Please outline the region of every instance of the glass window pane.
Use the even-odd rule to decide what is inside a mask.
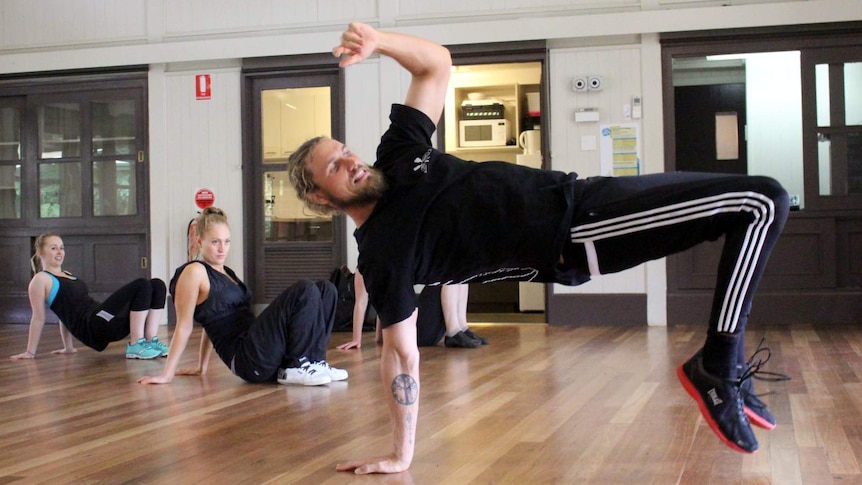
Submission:
[[[78,161],[71,163],[41,163],[39,167],[39,183],[40,217],[45,218],[70,217],[80,217],[82,212],[81,165]]]
[[[80,106],[75,103],[57,103],[40,106],[38,111],[39,143],[40,159],[76,157],[80,156],[81,122]]]
[[[829,78],[829,64],[819,64],[815,66],[816,94],[816,102],[817,126],[824,127],[831,126],[830,119],[830,101]]]
[[[21,194],[20,190],[21,176],[21,164],[14,165],[4,165],[0,166],[0,219],[18,219],[21,217],[20,212],[20,206]]]
[[[261,91],[262,145],[263,163],[268,164],[271,171],[264,173],[263,187],[264,193],[264,240],[268,242],[311,241],[333,241],[333,224],[331,216],[324,216],[308,210],[298,198],[283,167],[286,159],[305,141],[316,136],[331,136],[331,102],[330,87],[290,88]]]
[[[845,63],[844,81],[845,99],[845,115],[846,125],[862,125],[862,62]]]
[[[331,136],[331,104],[330,87],[291,88],[261,91],[262,152],[265,163],[282,163],[303,142],[316,136]]]
[[[285,170],[276,172],[265,172],[264,177],[264,239],[269,242],[278,241],[331,241],[333,237],[333,225],[331,216],[325,216],[314,213],[305,208],[303,203],[298,199],[296,192],[290,184]]]
[[[0,108],[0,160],[21,160],[20,139],[20,113],[16,108],[8,107]]]
[[[92,151],[93,155],[130,155],[136,151],[135,137],[137,130],[135,123],[136,119],[134,100],[117,100],[113,101],[101,101],[92,103],[92,120],[93,128]]]
[[[832,195],[832,148],[831,139],[826,135],[822,134],[818,134],[818,143],[817,145],[818,161],[819,195]]]
[[[840,196],[854,194],[862,194],[862,133],[852,133],[827,135],[823,134],[818,134],[818,160],[819,194]]]
[[[133,160],[116,160],[114,161],[99,161],[93,162],[93,194],[94,216],[136,215],[136,187],[135,166]]]

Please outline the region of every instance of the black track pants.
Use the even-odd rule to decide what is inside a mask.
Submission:
[[[285,290],[257,317],[237,347],[231,368],[236,375],[249,382],[261,382],[275,380],[279,368],[299,366],[299,359],[304,358],[311,362],[325,360],[326,348],[333,326],[337,292],[333,284],[327,281],[313,282],[304,279]]]
[[[668,173],[632,177],[590,178],[583,181],[584,187],[572,222],[571,245],[563,255],[574,258],[574,263],[594,275],[622,271],[647,261],[663,257],[685,250],[702,242],[725,237],[719,265],[709,324],[709,333],[741,335],[744,331],[754,292],[763,273],[765,265],[783,227],[789,208],[787,192],[774,180],[768,177],[695,173]]]

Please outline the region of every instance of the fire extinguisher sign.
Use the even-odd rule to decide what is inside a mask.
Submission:
[[[211,74],[200,74],[196,75],[195,82],[196,100],[207,100],[211,99]]]

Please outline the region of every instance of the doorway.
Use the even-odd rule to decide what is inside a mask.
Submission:
[[[662,35],[666,163],[666,170],[677,170],[684,166],[677,137],[680,122],[675,93],[680,84],[723,84],[743,81],[745,85],[745,136],[739,148],[745,150],[747,174],[771,176],[781,182],[790,195],[791,211],[761,283],[750,320],[778,324],[840,324],[857,322],[860,309],[860,230],[862,226],[862,142],[862,99],[859,88],[862,75],[859,22],[843,24],[714,32],[709,35],[672,34]],[[721,244],[717,242],[699,246],[667,258],[667,304],[669,325],[702,322],[708,318]],[[692,83],[697,78],[723,81]]]
[[[438,143],[446,152],[467,160],[478,161],[501,161],[539,168],[546,166],[543,155],[547,143],[542,134],[549,131],[542,130],[548,97],[544,87],[544,56],[535,54],[497,57],[486,56],[482,59],[461,56],[453,48],[453,67]],[[498,313],[545,312],[546,285],[542,283],[505,281],[486,284],[470,284],[468,310],[472,313]],[[507,133],[500,143],[490,146],[476,146],[484,143],[465,139],[468,134],[468,127],[489,119],[504,123]]]
[[[675,99],[676,161],[676,169],[680,171],[690,171],[744,174],[748,173],[745,137],[746,133],[746,92],[745,83],[728,83],[697,85],[675,85],[674,90]],[[724,123],[730,130],[730,134],[722,129]]]
[[[287,158],[306,140],[316,136],[343,138],[341,90],[341,73],[331,68],[295,70],[275,67],[262,72],[251,68],[245,73],[246,99],[245,124],[246,165],[251,169],[244,171],[244,191],[246,195],[246,217],[250,224],[246,231],[247,267],[256,306],[267,304],[289,286],[302,279],[320,280],[328,279],[331,271],[346,262],[346,226],[344,215],[326,216],[310,212],[297,197],[287,178]]]

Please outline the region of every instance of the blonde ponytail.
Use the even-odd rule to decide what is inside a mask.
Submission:
[[[34,276],[38,272],[42,271],[41,260],[39,256],[35,254],[31,257],[30,262],[31,270]]]
[[[43,233],[36,237],[34,245],[34,254],[30,260],[31,269],[34,275],[43,270],[39,254],[42,250],[46,240],[50,237],[61,237],[57,234],[48,232],[49,233]]]

